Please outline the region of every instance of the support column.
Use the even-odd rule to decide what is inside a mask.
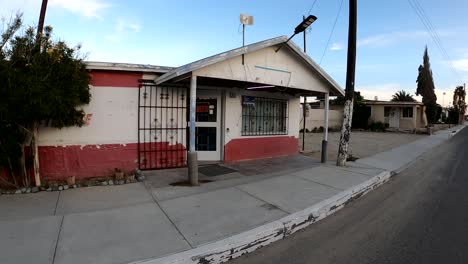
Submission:
[[[302,150],[304,153],[305,149],[305,143],[306,127],[306,96],[304,96],[303,110],[303,127],[302,144]]]
[[[197,153],[195,149],[195,143],[196,121],[196,101],[197,77],[192,75],[190,86],[190,95],[189,120],[190,124],[189,129],[189,150],[187,156],[189,181],[192,186],[199,186],[198,175],[198,162]]]
[[[322,163],[326,163],[327,159],[327,147],[328,137],[329,117],[329,93],[325,93],[324,112],[324,131],[322,143],[321,160]]]

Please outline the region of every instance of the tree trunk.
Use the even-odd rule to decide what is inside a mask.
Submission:
[[[352,121],[353,107],[353,100],[346,100],[344,106],[343,125],[342,125],[340,141],[337,162],[337,166],[345,166],[348,155],[349,142],[351,130]]]
[[[37,140],[39,125],[36,121],[33,126],[32,136],[31,141],[31,148],[33,159],[33,168],[34,174],[35,184],[37,187],[41,186],[40,176],[39,169],[39,157]]]
[[[19,160],[20,165],[20,169],[21,169],[20,173],[22,180],[23,186],[30,186],[29,182],[29,178],[26,167],[26,162],[25,153],[24,148],[25,150],[25,145],[24,143],[21,147],[21,156]]]

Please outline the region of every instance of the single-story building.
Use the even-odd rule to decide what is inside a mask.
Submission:
[[[318,98],[317,102],[306,102],[306,122],[305,126],[307,131],[314,131],[314,129],[318,129],[325,126],[325,116],[324,114],[326,110],[325,107],[325,98]],[[344,105],[335,104],[333,100],[329,101],[328,128],[330,129],[334,129],[336,130],[341,128],[343,120]],[[301,117],[300,127],[302,130],[304,126],[303,122],[305,118]],[[303,101],[301,104],[301,110],[304,105]]]
[[[421,128],[425,128],[428,124],[425,112],[425,107],[423,103],[419,102],[404,102],[382,101],[370,101],[370,100],[363,103],[371,108],[371,114],[368,122],[381,122],[387,124],[389,128],[404,130],[412,130]]]
[[[160,169],[187,166],[187,152],[192,143],[200,161],[230,162],[244,160],[291,155],[298,153],[299,126],[301,115],[300,96],[325,96],[327,103],[329,96],[344,95],[343,89],[300,48],[283,36],[259,42],[209,57],[177,68],[147,65],[95,62],[88,62],[91,79],[90,87],[92,97],[89,105],[83,106],[86,113],[86,125],[82,127],[72,127],[60,129],[45,127],[40,129],[39,136],[40,170],[42,178],[61,179],[71,176],[78,178],[106,176],[111,175],[116,167],[130,172],[135,169]],[[190,123],[192,117],[195,122],[195,134],[191,134]],[[196,105],[190,105],[191,98]],[[194,142],[189,141],[193,135]]]

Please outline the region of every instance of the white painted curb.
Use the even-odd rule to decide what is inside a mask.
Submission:
[[[259,248],[287,237],[292,234],[332,214],[342,208],[350,202],[366,194],[377,187],[388,181],[392,175],[389,171],[385,171],[360,184],[341,192],[330,198],[303,210],[289,215],[275,221],[230,237],[189,250],[164,257],[134,262],[132,264],[181,264],[208,263],[212,264],[225,262],[229,260],[251,252]]]

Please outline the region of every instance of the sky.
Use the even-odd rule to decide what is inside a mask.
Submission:
[[[303,15],[313,14],[318,17],[307,32],[307,53],[318,63],[344,88],[346,74],[348,15],[348,1],[336,0],[256,0],[217,1],[213,0],[173,0],[169,1],[153,0],[49,0],[45,24],[53,26],[55,38],[66,41],[70,45],[80,44],[89,61],[101,61],[148,64],[167,66],[180,66],[242,45],[242,28],[239,21],[239,13],[254,15],[254,25],[246,27],[246,44],[284,35],[290,36]],[[439,104],[448,105],[451,101],[455,87],[468,81],[468,26],[468,16],[464,13],[468,8],[468,0],[418,0],[437,32],[441,42],[449,57],[444,55],[430,36],[407,0],[384,1],[358,0],[357,62],[355,87],[367,99],[389,100],[396,91],[403,90],[414,95],[416,88],[417,69],[422,62],[424,47],[428,47]],[[5,23],[18,10],[24,13],[25,25],[36,25],[42,0],[0,0],[0,15]],[[302,47],[303,35],[298,35],[291,40]],[[338,17],[335,29],[331,34],[336,17]]]

